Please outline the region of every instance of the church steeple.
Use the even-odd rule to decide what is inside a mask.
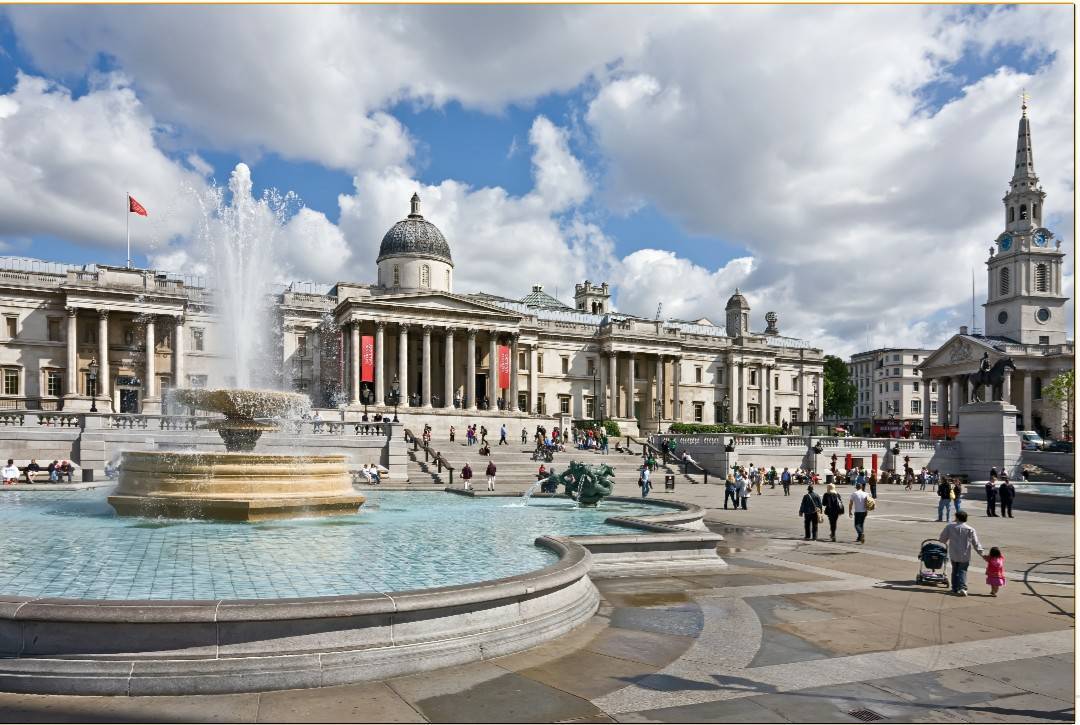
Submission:
[[[1019,124],[1015,166],[1011,184],[1015,191],[1018,183],[1027,180],[1030,185],[1039,183],[1035,173],[1029,120],[1027,114],[1027,95],[1025,91],[1021,96],[1022,104],[1021,108],[1022,114]]]
[[[1042,226],[1042,209],[1045,193],[1041,188],[1034,168],[1033,148],[1027,102],[1029,98],[1026,93],[1022,93],[1021,117],[1019,121],[1014,170],[1009,186],[1009,191],[1003,200],[1006,216],[1006,231],[1013,233],[1030,232]]]

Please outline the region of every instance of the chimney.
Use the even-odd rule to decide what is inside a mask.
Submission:
[[[959,333],[962,335],[967,335],[968,333],[968,327],[969,326],[964,325],[960,326]]]

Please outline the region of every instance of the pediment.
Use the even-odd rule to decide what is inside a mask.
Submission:
[[[457,295],[435,292],[419,293],[405,293],[366,298],[360,300],[352,299],[348,301],[368,309],[428,311],[433,313],[467,315],[481,315],[488,318],[502,318],[508,321],[519,321],[522,315],[491,304],[487,304]]]
[[[953,366],[969,367],[974,371],[978,366],[985,351],[989,353],[991,363],[1002,357],[1001,353],[990,344],[963,334],[956,334],[923,362],[919,367],[923,369]]]

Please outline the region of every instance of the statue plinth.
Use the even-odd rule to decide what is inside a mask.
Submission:
[[[992,467],[1007,474],[1012,478],[1020,476],[1021,443],[1016,424],[1019,409],[1014,405],[1000,401],[970,403],[959,407],[959,431],[956,439],[960,447],[960,472],[967,475],[972,480],[986,480]]]

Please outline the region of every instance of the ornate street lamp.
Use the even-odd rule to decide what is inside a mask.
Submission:
[[[99,412],[96,405],[97,391],[97,386],[99,366],[96,359],[92,359],[88,366],[88,381],[91,394],[91,403],[90,412]]]
[[[373,396],[372,392],[370,388],[364,387],[361,395],[364,408],[364,417],[367,421],[368,411],[368,407],[372,400]]]
[[[401,400],[401,389],[398,377],[395,375],[392,382],[390,390],[387,397],[387,402],[394,407],[394,416],[392,422],[396,423],[400,422],[398,416],[398,406]]]
[[[730,410],[730,399],[729,395],[725,393],[721,399],[722,421],[724,423],[731,423]]]
[[[657,430],[658,436],[661,432],[661,420],[663,407],[663,403],[661,399],[657,399],[655,402],[655,415],[657,423]]]

